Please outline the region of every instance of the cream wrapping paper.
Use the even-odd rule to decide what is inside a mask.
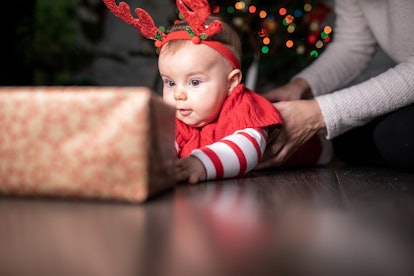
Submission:
[[[175,185],[173,172],[175,156],[175,110],[164,103],[160,97],[146,88],[94,87],[4,87],[0,89],[0,193],[10,195],[95,198],[135,202],[143,202],[151,196]]]

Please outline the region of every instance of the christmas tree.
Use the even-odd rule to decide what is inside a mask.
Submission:
[[[295,0],[276,1],[262,0],[209,0],[213,14],[217,14],[239,32],[242,42],[243,53],[242,68],[245,78],[246,85],[260,93],[265,90],[288,82],[291,77],[316,59],[333,37],[333,28],[323,22],[331,11],[330,7],[319,0],[305,0],[301,1]]]

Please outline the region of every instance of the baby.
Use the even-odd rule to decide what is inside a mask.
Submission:
[[[155,40],[155,46],[160,48],[158,66],[163,82],[163,100],[176,108],[176,146],[178,159],[176,163],[176,181],[194,184],[206,180],[235,177],[240,176],[254,169],[263,155],[267,143],[269,127],[279,128],[282,124],[280,113],[263,97],[245,87],[242,83],[242,73],[240,69],[241,51],[241,43],[238,34],[228,25],[217,18],[211,16],[208,0],[177,0],[177,7],[185,20],[170,27],[165,33],[156,28],[150,16],[143,9],[136,9],[139,18],[132,17],[128,5],[121,2],[118,7],[113,0],[103,0],[113,13],[128,23],[135,26],[145,37]]]
[[[269,102],[257,94],[247,89],[241,84],[242,76],[240,65],[241,45],[238,35],[231,27],[215,18],[209,17],[206,22],[207,26],[216,23],[221,25],[221,30],[206,41],[216,43],[211,45],[201,42],[196,44],[191,40],[185,38],[189,26],[187,22],[182,22],[173,26],[167,30],[167,34],[183,32],[184,38],[170,41],[162,47],[159,56],[158,66],[163,82],[163,100],[177,108],[177,126],[176,141],[178,157],[176,172],[177,180],[192,183],[208,179],[225,178],[239,176],[255,168],[263,153],[266,146],[268,127],[280,125],[282,121],[278,112]]]

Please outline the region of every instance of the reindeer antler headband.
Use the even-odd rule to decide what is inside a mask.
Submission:
[[[176,3],[178,9],[187,22],[189,26],[186,31],[175,31],[167,34],[156,27],[152,18],[146,11],[140,8],[136,8],[134,12],[138,15],[138,19],[132,16],[129,5],[124,2],[120,2],[118,6],[115,0],[102,0],[113,14],[114,14],[125,22],[137,28],[140,33],[145,37],[149,39],[155,40],[155,46],[160,48],[168,42],[172,40],[191,40],[196,44],[202,43],[214,49],[226,58],[235,69],[240,69],[239,62],[233,53],[221,42],[208,39],[214,35],[221,31],[222,25],[218,20],[215,20],[208,25],[205,24],[211,13],[210,7],[207,0],[177,0]]]

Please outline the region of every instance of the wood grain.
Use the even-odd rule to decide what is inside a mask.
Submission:
[[[414,223],[413,186],[414,175],[376,168],[313,168],[254,172],[241,178],[206,182],[195,186],[179,185],[174,189],[154,197],[144,204],[125,204],[107,201],[6,197],[0,197],[0,275],[86,275],[90,276],[123,275],[324,275],[413,275],[412,261],[414,245],[412,236]]]

